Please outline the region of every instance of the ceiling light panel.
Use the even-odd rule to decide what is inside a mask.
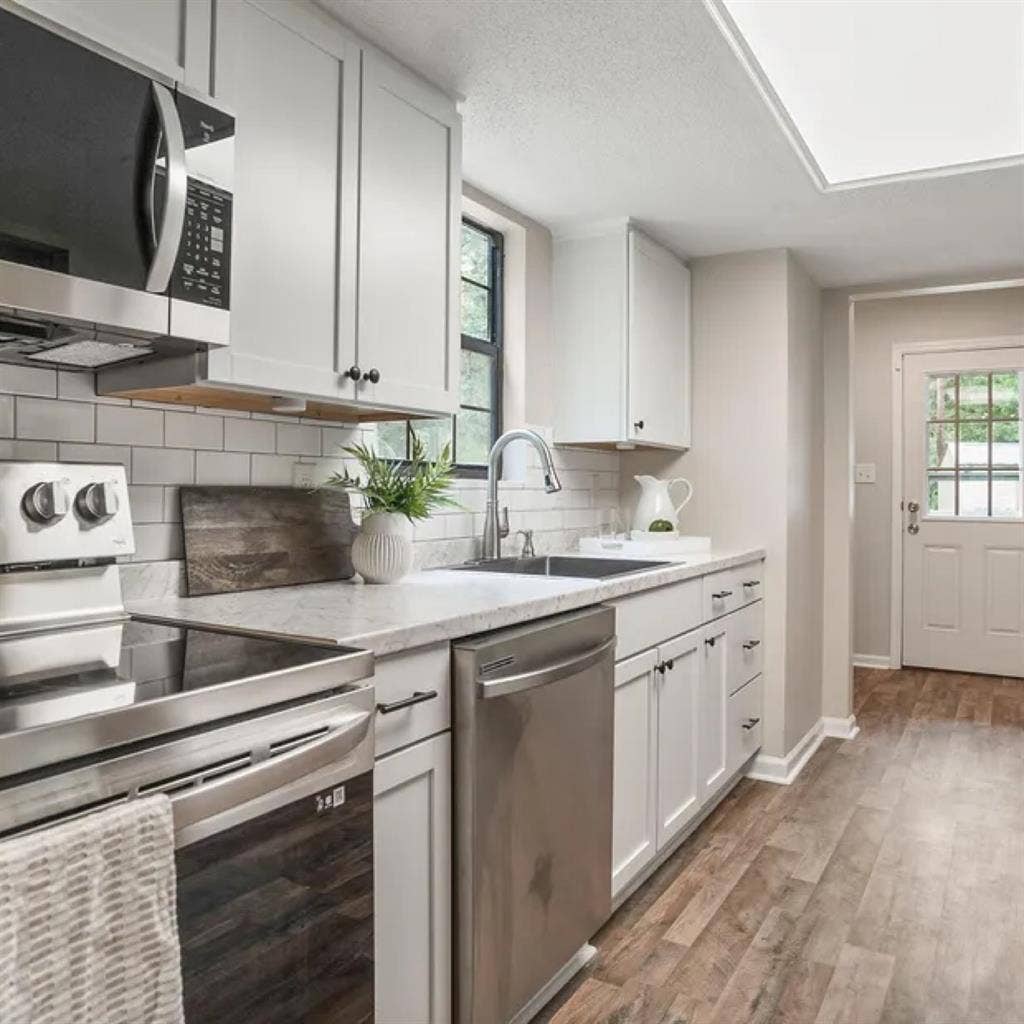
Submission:
[[[1024,153],[1024,1],[1009,0],[719,0],[829,184],[1016,157]]]

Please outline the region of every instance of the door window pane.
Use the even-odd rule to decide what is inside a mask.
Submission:
[[[956,478],[955,473],[929,473],[927,481],[928,493],[928,500],[927,507],[930,514],[944,516],[955,516],[956,506],[955,492],[956,488]]]
[[[928,464],[930,468],[954,468],[956,459],[955,441],[956,437],[956,424],[929,424],[928,431],[929,439]]]
[[[956,377],[939,375],[929,378],[928,414],[930,419],[954,419],[956,414]]]
[[[1024,505],[1021,483],[1024,454],[1022,450],[1022,392],[1024,388],[1024,371],[1001,371],[930,376],[927,382],[927,456],[926,478],[928,515],[939,516],[990,517],[1021,517]]]

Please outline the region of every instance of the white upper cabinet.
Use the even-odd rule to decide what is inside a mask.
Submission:
[[[209,88],[211,15],[213,0],[17,0],[21,5],[50,21],[166,77],[205,92]]]
[[[304,20],[302,7],[292,9],[287,26],[273,16],[271,6],[231,0],[219,4],[215,48],[215,93],[236,115],[235,173],[230,348],[209,356],[209,381],[328,399],[341,399],[347,379],[339,376],[354,360],[354,305],[351,286],[345,288],[345,272],[354,274],[354,245],[349,247],[347,264],[345,241],[355,238],[357,180],[359,50],[332,36],[330,51],[312,41],[320,19]]]
[[[554,438],[558,443],[679,449],[690,447],[691,393],[690,274],[679,258],[626,224],[591,236],[558,240],[554,249],[555,348],[558,366],[559,409]]]
[[[387,407],[443,413],[457,409],[460,347],[459,284],[461,193],[461,120],[451,101],[388,59],[366,51],[363,57],[359,213],[357,362],[364,375],[356,390],[359,401]]]

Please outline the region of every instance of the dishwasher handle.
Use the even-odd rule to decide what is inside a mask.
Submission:
[[[510,675],[486,681],[477,678],[478,697],[485,699],[505,696],[521,692],[558,681],[586,670],[600,661],[615,645],[616,637],[612,636],[598,645],[570,658],[551,663],[541,668],[522,673]]]

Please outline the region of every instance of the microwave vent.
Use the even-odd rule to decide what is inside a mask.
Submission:
[[[123,342],[117,343],[98,340],[79,340],[31,354],[27,357],[34,362],[59,364],[63,366],[91,369],[105,366],[151,354],[153,349],[147,346]]]

